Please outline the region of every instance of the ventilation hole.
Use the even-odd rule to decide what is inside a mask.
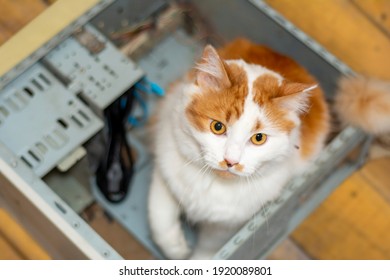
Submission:
[[[31,82],[41,91],[45,90],[44,89],[42,85],[35,79],[34,78]]]
[[[61,140],[62,143],[59,144],[63,145],[66,141],[67,143],[68,137],[63,132],[57,129],[54,130],[54,135],[60,140]]]
[[[74,115],[72,115],[71,118],[78,126],[82,128],[84,126],[80,120]]]
[[[31,168],[34,166],[23,156],[22,155],[21,159],[23,162]]]
[[[5,117],[7,117],[9,115],[9,111],[3,106],[0,106],[0,113]]]
[[[13,110],[16,111],[20,109],[18,105],[17,105],[15,101],[9,98],[8,99],[7,97],[6,102],[8,106],[9,107]]]
[[[26,87],[25,86],[24,91],[31,97],[35,96],[34,95],[34,93],[30,88]]]
[[[97,82],[95,84],[97,88],[101,90],[102,92],[104,89],[104,87],[101,83]]]
[[[112,77],[117,77],[117,75],[112,69],[109,73],[110,73],[110,75],[114,76]]]
[[[55,206],[64,214],[68,213],[67,212],[65,208],[59,203],[55,201],[54,202]]]
[[[90,76],[88,77],[91,82],[95,81],[94,77],[92,76]]]
[[[90,118],[89,117],[84,111],[80,110],[77,112],[88,122],[90,122]]]
[[[28,102],[25,95],[23,93],[23,96],[20,92],[16,92],[18,93],[15,93],[15,95],[19,101],[19,103],[23,103],[21,104],[26,105]]]
[[[123,14],[124,10],[124,8],[122,7],[118,7],[117,12],[119,15]]]
[[[68,125],[63,119],[59,118],[61,119],[57,119],[57,123],[58,123],[65,129],[69,128],[68,127]]]
[[[48,149],[43,143],[39,142],[35,144],[36,148],[43,154],[44,154],[46,153]]]
[[[74,104],[73,101],[74,100],[69,100],[68,103],[69,106],[72,106]]]
[[[40,72],[39,77],[46,85],[51,85],[51,84],[50,80],[43,74],[41,73]]]
[[[41,160],[32,150],[29,150],[28,152],[29,156],[30,154],[32,158],[38,162],[42,161]]]
[[[81,94],[82,93],[77,93],[77,95],[80,101],[83,101],[81,102],[88,106],[90,106],[90,105],[87,101]],[[70,102],[69,105],[71,105]]]
[[[57,149],[61,147],[60,146],[59,143],[55,141],[53,137],[49,135],[46,135],[44,138],[45,140],[48,144],[50,146],[53,148]]]
[[[107,65],[105,64],[103,67],[104,70],[108,72],[111,76],[116,77],[117,77],[117,75],[115,71]]]

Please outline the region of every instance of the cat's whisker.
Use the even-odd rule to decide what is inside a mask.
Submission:
[[[182,167],[179,171],[178,174],[180,174],[182,170],[185,170],[185,167],[194,162],[199,161],[204,158],[204,156],[203,154],[207,152],[205,151],[201,152],[199,156],[188,161]],[[190,184],[184,184],[183,187],[186,193],[189,194],[191,189],[191,188]],[[181,197],[178,202],[178,207],[182,208],[181,207],[183,204],[183,200]],[[207,165],[203,165],[201,169],[199,170],[195,176],[194,180],[191,181],[195,181],[197,179],[198,173]]]
[[[194,182],[198,180],[198,178],[204,176],[208,169],[210,169],[210,173],[212,169],[208,164],[204,164],[198,171],[194,176],[192,180],[190,181]],[[204,161],[204,155],[208,152],[206,151],[201,151],[200,156],[194,159],[190,160],[183,166],[181,170],[183,170],[185,166],[187,166],[192,163],[196,161],[200,161],[202,158]],[[183,186],[184,189],[188,196],[191,190],[191,186],[189,184],[185,184],[187,185]],[[183,203],[182,199],[181,198],[178,202],[178,205],[180,208]]]
[[[208,151],[201,151],[199,155],[198,156],[193,158],[189,160],[178,170],[177,175],[181,175],[181,172],[185,170],[186,168],[187,167],[192,164],[198,162],[200,162],[205,159],[204,156],[207,152]]]
[[[181,171],[185,170],[185,168],[189,165],[193,163],[201,160],[204,159],[204,153],[205,155],[206,151],[201,151],[198,157],[196,157],[187,161],[180,169],[177,174],[180,175],[181,173]],[[183,204],[183,200],[182,198],[178,200],[178,205],[176,206],[180,208],[178,209],[181,209]],[[190,187],[191,186],[187,185],[183,186],[183,187],[188,194]]]
[[[195,157],[187,161],[182,167],[183,168],[187,167],[189,164],[202,160],[200,159],[204,159],[204,155],[208,152],[206,151],[201,151],[199,155],[197,156],[199,157]]]

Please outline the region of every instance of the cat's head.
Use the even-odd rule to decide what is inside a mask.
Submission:
[[[210,167],[218,174],[225,177],[240,176],[251,176],[268,165],[279,162],[286,158],[296,146],[298,137],[296,127],[300,125],[300,115],[307,110],[308,95],[310,90],[317,86],[290,82],[284,80],[282,76],[261,66],[248,64],[241,60],[223,61],[212,46],[207,46],[203,52],[202,59],[196,68],[196,72],[194,81],[187,93],[189,100],[185,112],[190,133],[199,148],[196,152],[202,154],[202,163]]]

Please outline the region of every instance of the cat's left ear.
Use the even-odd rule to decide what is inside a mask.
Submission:
[[[284,107],[289,110],[292,110],[298,113],[306,112],[309,108],[308,102],[311,91],[319,86],[316,84],[310,84],[296,83],[286,82],[282,84],[281,89],[282,95],[274,99],[280,106]]]
[[[202,55],[201,60],[196,67],[197,72],[196,75],[196,82],[201,88],[208,89],[220,89],[227,88],[231,86],[231,82],[227,73],[224,62],[219,56],[217,52],[211,45],[207,45],[204,50]]]

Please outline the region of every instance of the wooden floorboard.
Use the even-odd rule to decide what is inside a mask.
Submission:
[[[313,257],[317,259],[390,259],[390,235],[388,234],[390,230],[390,206],[388,201],[362,176],[361,172],[357,172],[337,189],[325,202],[306,219],[292,235],[294,241],[305,251]]]
[[[42,0],[19,0],[15,1],[5,0],[0,0],[0,45],[1,45],[14,34],[18,31],[28,23],[39,14],[47,7]]]
[[[0,260],[20,260],[24,259],[23,257],[12,245],[1,233],[0,236]]]
[[[37,244],[34,240],[7,212],[0,208],[0,239],[8,244],[3,248],[4,250],[0,255],[0,259],[6,259],[15,257],[22,259],[34,259],[41,260],[50,259],[49,255]]]
[[[267,0],[268,3],[301,29],[312,37],[339,58],[356,71],[361,73],[375,76],[379,78],[385,78],[390,79],[390,63],[390,39],[380,30],[373,23],[351,0],[318,0],[314,1],[310,0]],[[384,12],[389,15],[389,10]]]
[[[382,31],[386,36],[390,36],[390,1],[386,0],[352,0],[352,3],[354,3],[362,13],[362,14],[367,16],[378,29]]]

